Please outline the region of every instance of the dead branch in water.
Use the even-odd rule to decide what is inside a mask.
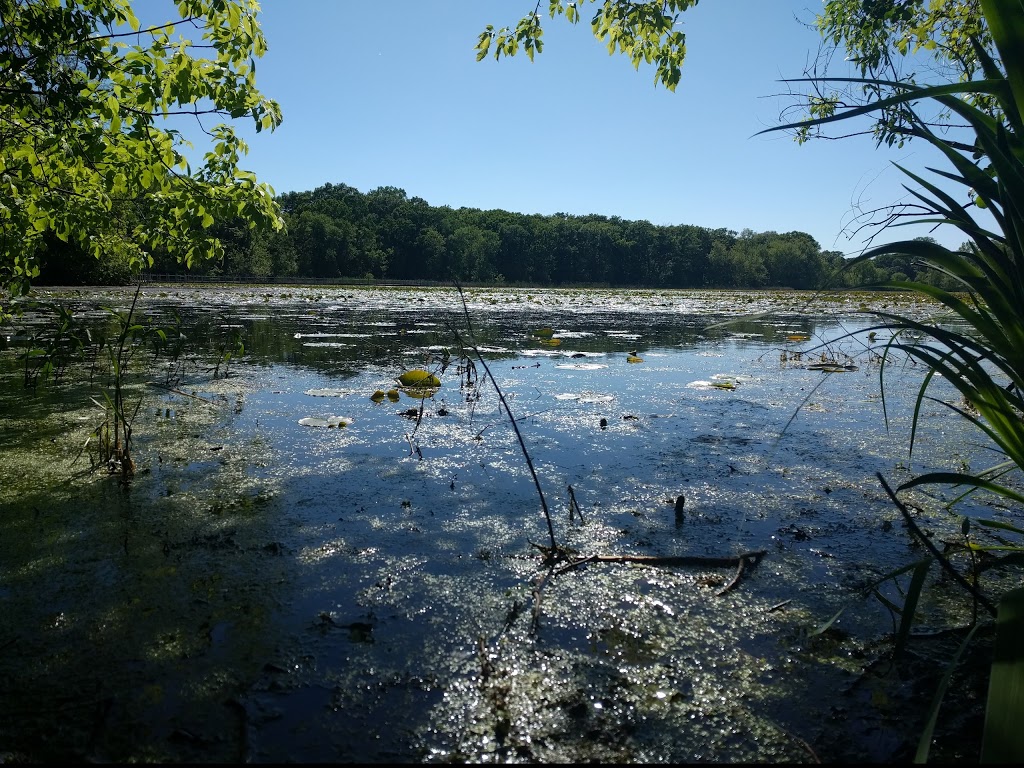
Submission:
[[[714,596],[722,596],[736,587],[740,582],[748,567],[755,567],[768,552],[764,550],[750,551],[733,556],[697,556],[691,555],[673,556],[623,555],[593,555],[571,559],[574,553],[564,548],[551,549],[534,543],[533,546],[545,553],[545,561],[553,567],[535,577],[531,592],[533,600],[533,607],[530,634],[535,634],[539,627],[542,591],[550,577],[556,576],[592,563],[634,563],[659,567],[698,567],[713,568],[736,567],[736,572],[732,580],[725,586],[716,592]],[[567,559],[571,561],[556,570],[553,566],[558,562]]]

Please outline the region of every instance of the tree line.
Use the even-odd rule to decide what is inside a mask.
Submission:
[[[223,245],[224,259],[185,265],[169,254],[154,253],[153,273],[286,278],[401,280],[545,286],[586,285],[671,288],[768,288],[820,289],[859,286],[894,279],[921,278],[909,259],[891,258],[848,268],[841,252],[824,250],[805,232],[740,232],[689,225],[662,226],[600,215],[540,214],[434,206],[395,187],[384,186],[365,193],[345,184],[326,184],[311,191],[286,193],[277,197],[286,227],[278,231],[251,228],[245,220],[215,223],[209,230]],[[82,259],[73,246],[52,239],[42,257],[41,283],[121,282],[130,279],[129,265],[113,259]]]

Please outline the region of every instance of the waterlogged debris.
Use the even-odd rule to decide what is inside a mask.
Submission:
[[[608,364],[590,363],[563,363],[555,365],[555,368],[561,369],[580,370],[595,370],[608,368]]]
[[[351,421],[351,419],[344,417],[333,415],[325,418],[321,417],[307,417],[299,419],[298,423],[304,426],[325,428],[345,428]]]
[[[440,380],[434,375],[422,369],[413,369],[400,375],[397,379],[404,387],[427,388],[435,388],[440,386]]]
[[[806,366],[808,370],[816,370],[833,373],[838,372],[846,372],[858,370],[858,366],[854,364],[844,364],[832,362],[819,362]]]

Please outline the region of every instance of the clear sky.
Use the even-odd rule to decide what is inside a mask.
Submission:
[[[890,164],[894,160],[918,169],[936,160],[924,143],[899,150],[876,149],[870,136],[800,145],[784,134],[753,135],[780,122],[785,77],[799,77],[818,49],[820,35],[807,25],[821,8],[820,0],[705,0],[682,15],[688,48],[681,82],[674,93],[653,85],[654,69],[643,64],[638,72],[624,55],[610,56],[584,21],[574,27],[561,18],[545,19],[545,50],[531,63],[522,52],[513,59],[475,61],[474,45],[485,25],[513,24],[535,5],[529,0],[393,0],[383,3],[348,0],[263,0],[260,18],[270,50],[256,65],[260,90],[281,104],[285,120],[277,132],[257,134],[237,124],[252,148],[242,164],[280,193],[311,190],[326,183],[344,183],[365,192],[381,186],[397,186],[431,204],[536,213],[600,214],[662,225],[684,224],[737,230],[809,232],[823,248],[853,254],[863,249],[865,235],[845,232],[858,206],[872,208],[906,198],[903,175]],[[875,243],[929,233],[921,229],[898,228]],[[962,236],[935,234],[943,244],[959,245]]]

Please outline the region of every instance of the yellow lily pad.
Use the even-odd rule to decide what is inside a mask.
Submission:
[[[396,402],[400,399],[400,395],[398,389],[390,389],[386,394],[387,398],[392,402]]]
[[[422,369],[414,369],[401,374],[397,379],[404,387],[440,387],[440,381],[436,376]]]
[[[627,363],[639,363],[643,362],[643,358],[633,355],[629,355],[626,359]]]
[[[554,330],[548,326],[544,328],[538,329],[532,332],[534,335],[545,338],[549,338],[553,336]]]
[[[539,339],[537,343],[543,344],[549,346],[559,346],[562,342],[562,340],[557,338],[546,338],[544,339]]]
[[[386,395],[384,391],[378,389],[371,395],[370,399],[375,402],[381,402],[385,399]]]
[[[796,342],[807,341],[809,338],[809,336],[804,334],[789,334],[786,338],[790,341]]]
[[[727,381],[714,381],[710,383],[710,386],[715,388],[727,390],[735,390],[736,386],[733,382]]]

